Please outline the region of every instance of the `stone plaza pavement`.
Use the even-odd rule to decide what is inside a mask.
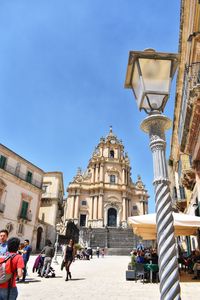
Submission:
[[[67,282],[65,280],[65,271],[60,271],[60,265],[52,264],[53,267],[56,271],[56,278],[41,278],[36,276],[38,275],[32,272],[32,267],[35,260],[36,256],[31,256],[28,266],[28,272],[27,281],[25,284],[21,283],[17,284],[19,293],[18,300],[24,300],[63,299],[84,300],[88,299],[103,300],[134,299],[141,300],[159,300],[159,285],[155,283],[145,283],[125,280],[125,273],[130,257],[124,256],[106,256],[103,258],[97,258],[95,257],[89,261],[83,260],[77,260],[71,265],[72,279]],[[200,299],[200,281],[191,281],[181,282],[182,296],[182,300],[195,300]],[[58,260],[61,264],[61,258],[59,255]]]

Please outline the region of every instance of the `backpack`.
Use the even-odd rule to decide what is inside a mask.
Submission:
[[[13,275],[12,264],[12,259],[18,254],[16,253],[14,254],[8,254],[5,256],[0,256],[0,284],[6,283],[7,282],[11,279]]]

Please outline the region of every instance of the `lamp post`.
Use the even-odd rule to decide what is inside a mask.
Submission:
[[[170,93],[170,85],[178,64],[178,55],[170,53],[159,53],[152,49],[148,49],[144,51],[130,51],[125,83],[125,87],[133,90],[139,110],[144,110],[149,115],[143,121],[140,128],[145,132],[149,134],[150,140],[150,146],[153,157],[154,178],[156,211],[157,236],[159,263],[160,291],[160,299],[164,300],[181,299],[180,294],[180,290],[178,266],[176,251],[176,244],[175,240],[172,210],[172,200],[170,194],[169,183],[165,153],[166,144],[165,137],[165,131],[171,127],[171,121],[165,116],[161,114],[163,111]]]
[[[54,247],[55,247],[54,261],[52,261],[56,264],[58,264],[57,258],[58,248],[58,243],[60,228],[60,224],[56,224],[56,239]]]

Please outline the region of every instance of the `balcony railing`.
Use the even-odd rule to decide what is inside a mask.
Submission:
[[[6,164],[4,168],[2,169],[13,175],[27,182],[28,182],[27,179],[27,174],[20,172],[18,168],[16,167],[11,166],[7,164]],[[34,179],[32,179],[29,183],[36,187],[41,189],[42,187],[42,182],[38,181]]]
[[[24,219],[22,220],[32,221],[32,213],[28,213],[25,215],[20,213],[18,216],[18,219]]]
[[[192,95],[195,88],[200,87],[200,62],[196,62],[185,68],[184,79],[182,94],[182,102],[180,110],[179,127],[178,134],[179,142],[181,146],[181,150],[184,151],[184,149],[186,142],[188,131],[189,129],[190,119],[192,112],[192,106],[191,95]]]

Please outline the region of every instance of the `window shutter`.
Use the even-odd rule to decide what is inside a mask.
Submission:
[[[0,157],[0,168],[4,169],[5,168],[6,160],[6,156],[5,158],[2,154]]]
[[[20,217],[25,219],[27,216],[28,207],[29,203],[25,201],[23,201],[22,204],[21,212]]]

